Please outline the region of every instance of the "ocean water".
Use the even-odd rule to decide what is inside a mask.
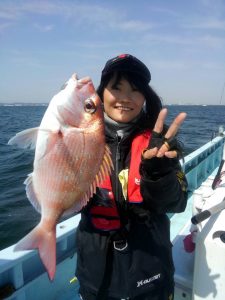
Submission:
[[[38,126],[47,107],[46,105],[13,105],[9,106],[0,104],[0,250],[15,243],[27,233],[38,223],[40,216],[34,209],[26,198],[24,182],[28,174],[32,172],[32,167],[34,155],[34,151],[19,149],[17,147],[7,145],[8,140],[17,133],[25,129]],[[184,145],[185,154],[190,153],[210,140],[218,131],[220,125],[225,126],[225,106],[178,106],[172,105],[167,107],[169,112],[167,119],[168,125],[179,112],[183,111],[187,113],[187,118],[183,124],[179,132],[179,138]]]

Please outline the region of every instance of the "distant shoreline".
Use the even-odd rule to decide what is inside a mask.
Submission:
[[[47,106],[50,104],[45,102],[41,103],[34,103],[30,102],[32,103],[14,102],[8,102],[10,103],[3,102],[1,103],[0,101],[0,106]],[[225,106],[224,104],[181,104],[177,103],[179,104],[166,104],[162,106]]]

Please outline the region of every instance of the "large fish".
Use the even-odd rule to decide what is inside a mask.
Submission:
[[[57,222],[62,215],[80,211],[82,207],[86,205],[89,199],[95,191],[97,186],[104,178],[110,174],[112,166],[109,150],[105,143],[104,124],[102,106],[101,100],[96,93],[91,79],[88,77],[78,80],[75,74],[69,80],[64,88],[56,95],[52,99],[46,111],[39,127],[24,130],[8,141],[10,145],[15,144],[23,148],[35,148],[35,153],[33,171],[24,182],[26,186],[26,193],[28,198],[37,211],[41,213],[41,219],[39,224],[15,246],[15,251],[38,248],[41,259],[46,269],[51,280],[54,278],[56,267],[56,226]]]

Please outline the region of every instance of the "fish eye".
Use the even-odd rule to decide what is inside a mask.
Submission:
[[[96,111],[96,107],[92,99],[90,98],[88,98],[85,102],[84,106],[84,110],[88,113],[92,114]]]

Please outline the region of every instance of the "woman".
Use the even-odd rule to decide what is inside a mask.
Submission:
[[[174,271],[170,239],[169,220],[166,213],[174,213],[181,212],[186,208],[187,194],[187,183],[179,163],[180,146],[174,137],[185,118],[185,113],[179,114],[168,129],[164,126],[167,110],[161,108],[161,100],[149,85],[151,77],[149,70],[141,61],[129,54],[124,54],[109,60],[104,67],[98,92],[103,102],[105,117],[106,141],[111,150],[114,167],[111,176],[104,181],[98,188],[96,193],[81,213],[81,219],[77,232],[77,238],[78,254],[76,275],[79,279],[81,299],[88,300],[101,299],[164,300],[173,299],[174,285],[173,277]]]

